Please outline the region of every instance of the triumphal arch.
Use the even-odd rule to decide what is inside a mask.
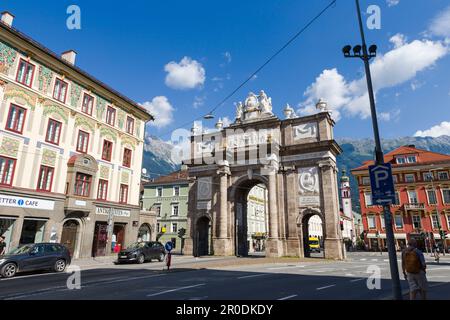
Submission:
[[[303,257],[308,251],[308,221],[311,216],[317,215],[322,219],[325,258],[343,259],[345,255],[340,228],[336,157],[342,151],[333,137],[334,122],[324,101],[320,100],[317,104],[317,114],[299,117],[289,105],[284,109],[285,119],[281,120],[272,113],[272,101],[262,90],[258,95],[250,93],[244,102],[236,104],[236,117],[233,123],[225,127],[220,119],[216,125],[216,130],[204,130],[196,125],[192,129],[190,156],[185,161],[191,181],[189,194],[188,221],[184,252],[195,256],[208,255],[244,255],[248,252],[245,221],[246,211],[246,201],[249,190],[256,185],[265,185],[268,192],[268,237],[266,241],[266,256],[272,257],[289,256]]]

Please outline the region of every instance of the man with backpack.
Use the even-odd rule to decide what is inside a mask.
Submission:
[[[417,242],[414,238],[408,241],[408,245],[406,249],[402,252],[402,267],[405,278],[408,282],[410,290],[410,299],[415,300],[418,292],[420,292],[422,300],[426,300],[427,296],[428,284],[426,276],[426,266],[425,259],[423,254],[417,247]]]

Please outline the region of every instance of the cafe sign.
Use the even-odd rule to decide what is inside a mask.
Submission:
[[[101,215],[105,215],[119,217],[130,217],[131,213],[130,210],[125,210],[113,208],[109,207],[110,208],[102,207],[96,207],[96,214]]]
[[[0,195],[0,206],[9,207],[16,207],[29,209],[46,210],[54,210],[54,201],[45,200],[33,198],[4,195]]]

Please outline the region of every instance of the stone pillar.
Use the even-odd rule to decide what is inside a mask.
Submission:
[[[9,247],[9,250],[13,249],[19,246],[22,230],[24,220],[22,216],[20,216],[15,220],[14,225],[12,231],[12,235]]]
[[[217,236],[213,241],[213,249],[215,255],[220,255],[225,256],[233,254],[232,247],[232,242],[228,232],[229,219],[228,196],[228,178],[231,173],[228,162],[226,160],[219,163],[219,169],[217,173],[219,177],[219,211],[216,215],[219,221],[219,227],[218,231]]]
[[[277,195],[277,184],[278,164],[276,160],[271,160],[271,164],[269,166],[269,184],[268,188],[269,206],[269,236],[267,241],[266,250],[266,257],[278,257],[282,256],[282,243],[279,238],[278,212]]]
[[[342,236],[340,229],[339,212],[339,202],[337,186],[337,171],[335,163],[330,160],[319,163],[319,167],[321,168],[321,174],[323,197],[323,211],[325,219],[325,231],[326,231],[324,244],[325,250],[325,258],[330,259],[342,260],[345,259],[345,255]]]
[[[303,249],[300,240],[303,238],[299,238],[300,233],[298,229],[297,220],[299,214],[298,209],[299,204],[298,191],[298,182],[296,173],[295,166],[290,167],[285,167],[285,187],[284,191],[285,195],[285,216],[287,220],[287,224],[286,253],[289,256],[303,256]]]

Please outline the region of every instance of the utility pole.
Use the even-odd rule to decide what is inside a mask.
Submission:
[[[351,46],[344,47],[343,51],[345,57],[356,57],[361,58],[364,62],[369,97],[372,122],[374,134],[375,146],[375,165],[382,165],[384,162],[384,157],[381,145],[375,104],[375,100],[369,62],[371,58],[376,56],[377,47],[373,45],[368,49],[366,44],[363,25],[360,8],[359,0],[355,0],[356,4],[359,26],[362,42],[362,46],[355,46],[353,49],[355,55],[350,55]],[[392,215],[390,209],[390,204],[383,204],[383,209],[385,221],[386,239],[388,249],[392,284],[394,299],[398,300],[402,300],[400,281],[395,244],[394,233],[392,223]]]

